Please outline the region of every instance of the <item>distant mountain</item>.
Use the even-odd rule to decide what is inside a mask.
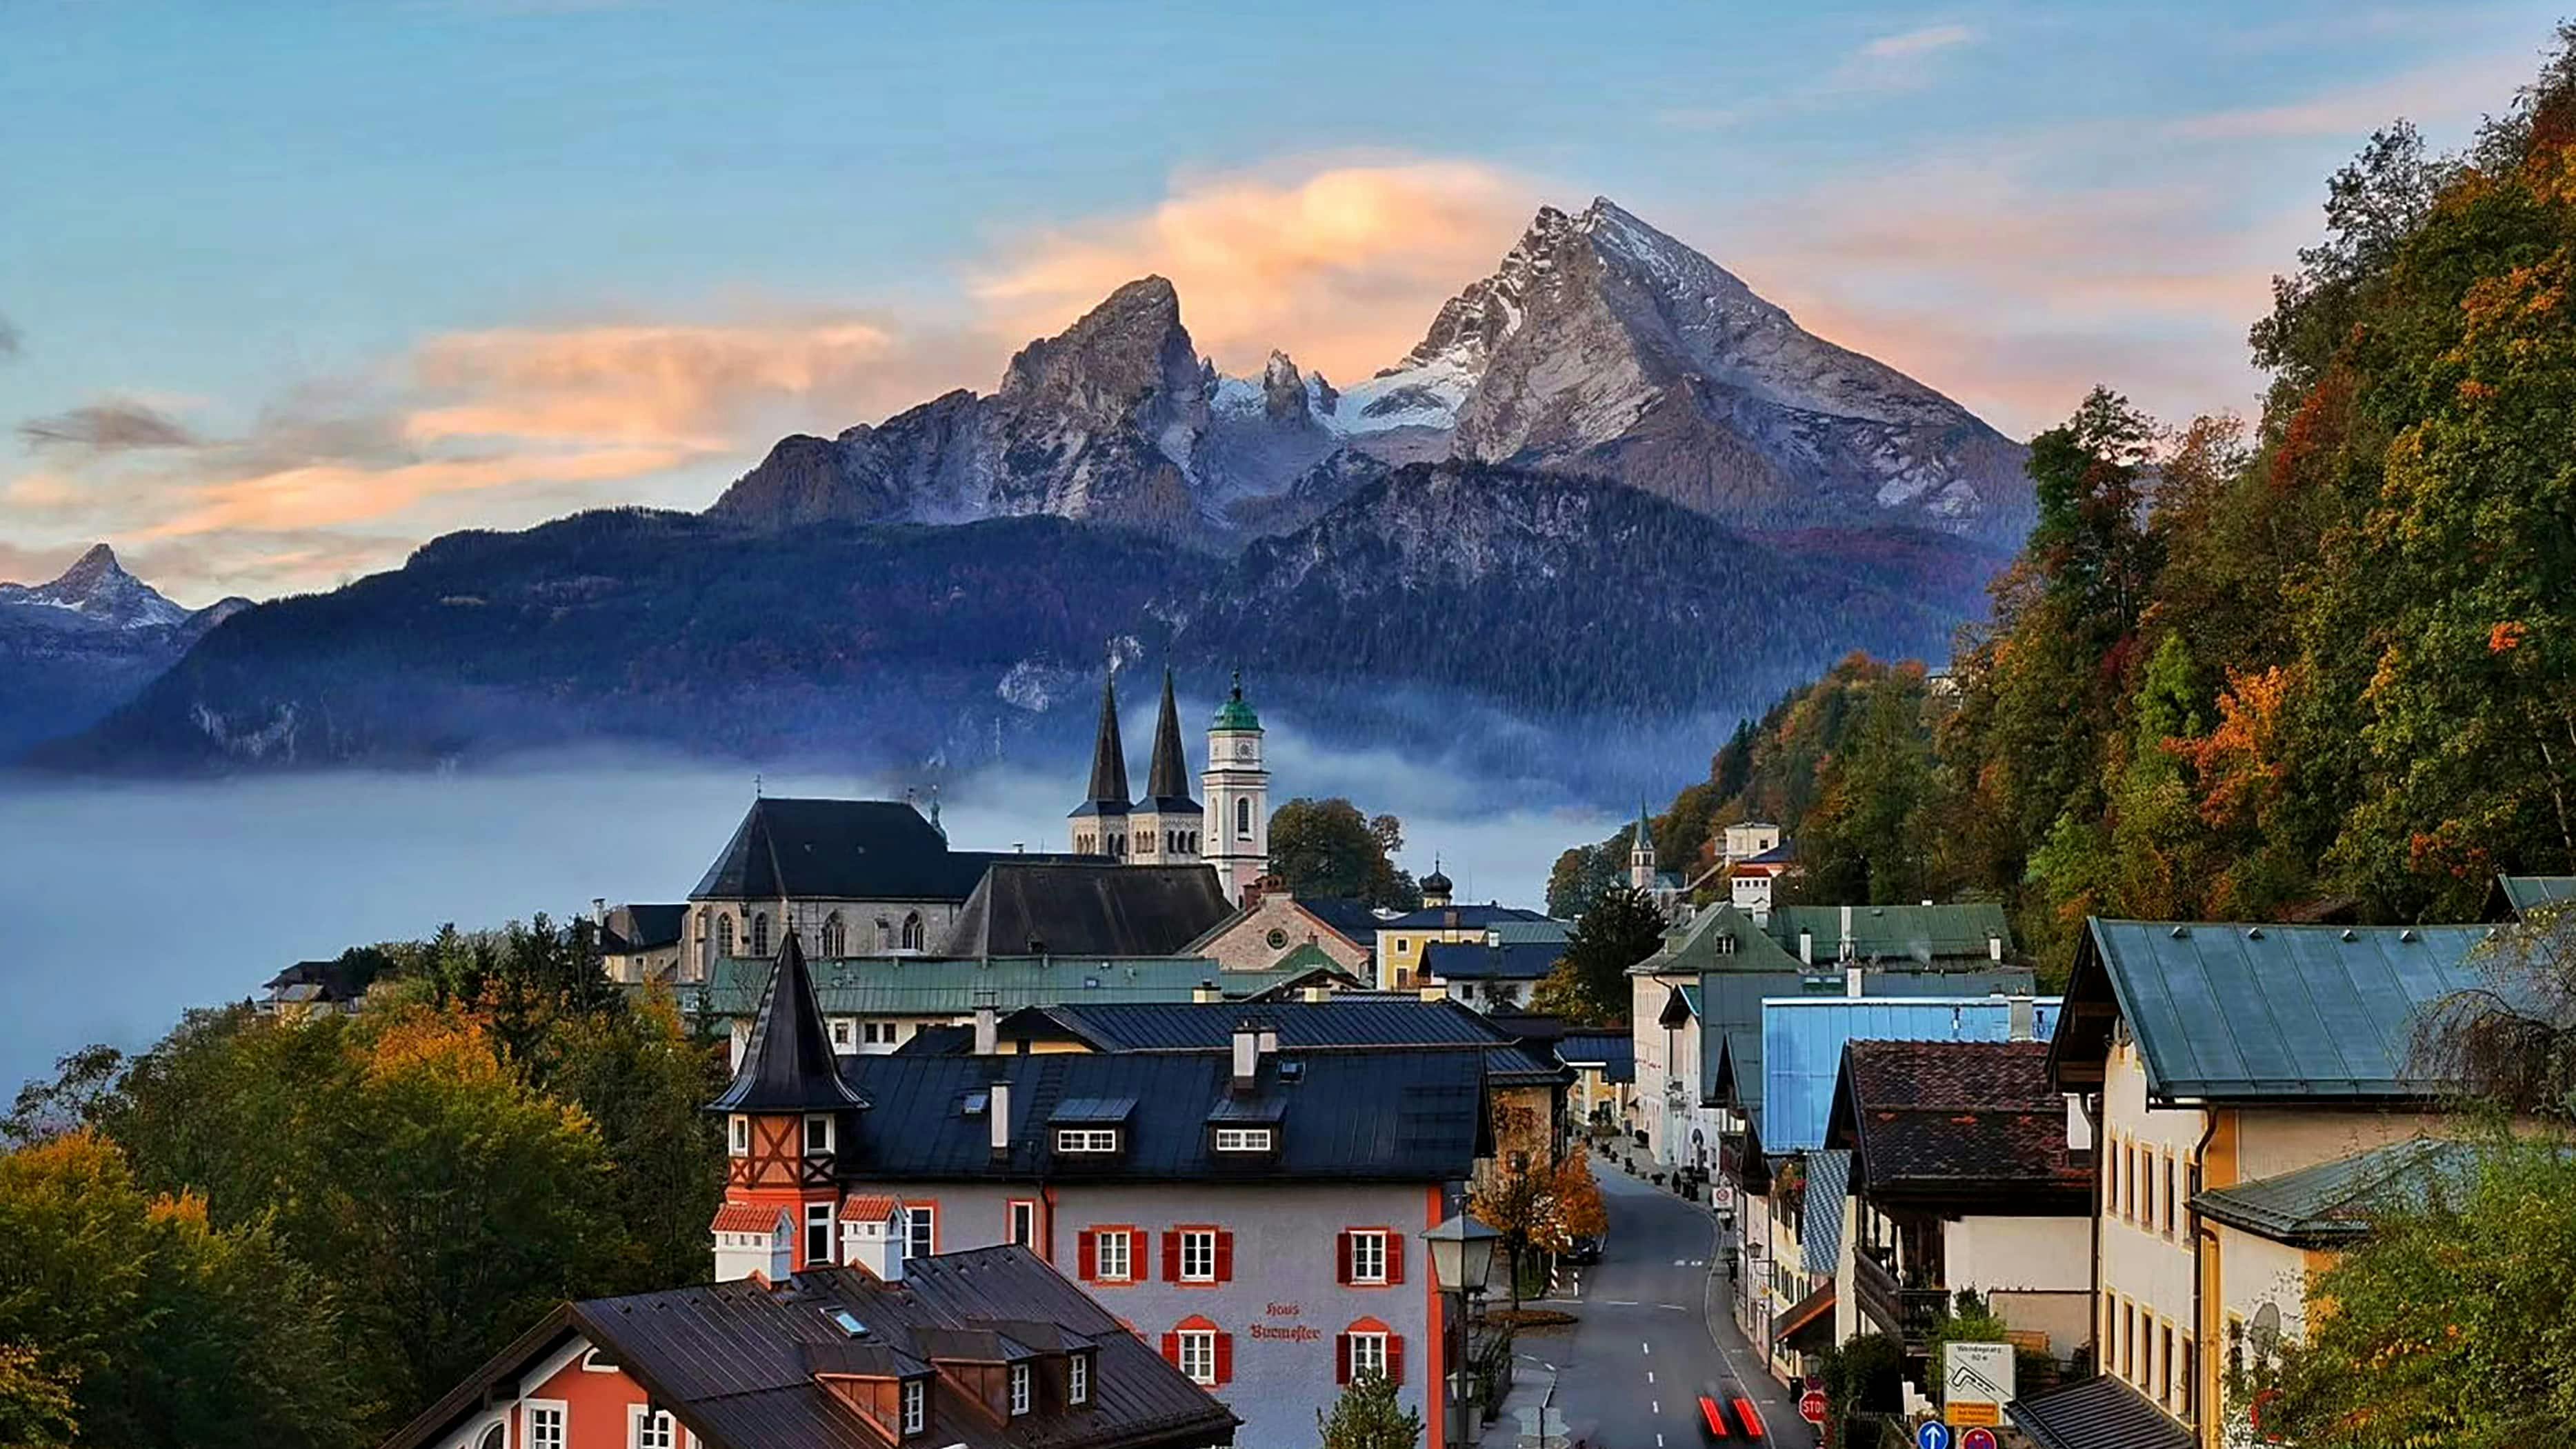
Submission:
[[[232,597],[201,610],[184,609],[123,569],[108,544],[96,544],[58,578],[36,586],[0,582],[0,687],[0,760],[40,740],[77,733],[135,695],[214,626],[250,605],[247,600]]]
[[[1155,276],[1127,285],[1059,336],[1034,342],[1014,358],[993,395],[957,392],[837,438],[789,437],[723,495],[712,511],[749,527],[796,526],[816,520],[953,522],[1034,513],[1133,526],[1224,551],[1303,524],[1351,488],[1404,463],[1456,458],[1628,483],[1740,528],[1772,531],[1823,525],[1928,529],[2013,547],[2032,518],[2022,450],[1952,400],[1878,362],[1815,337],[1710,259],[1599,198],[1577,217],[1545,207],[1496,271],[1449,300],[1412,353],[1372,378],[1340,388],[1274,351],[1260,379],[1229,377],[1197,361],[1171,283]]]

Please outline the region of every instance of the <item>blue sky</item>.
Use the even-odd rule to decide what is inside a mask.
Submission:
[[[2047,424],[2103,379],[2167,417],[2252,404],[2242,332],[2315,224],[2323,177],[2379,124],[2403,114],[2452,144],[2535,70],[2557,13],[2537,5],[2160,4],[1487,4],[723,6],[437,0],[334,6],[17,3],[0,23],[0,578],[44,577],[97,537],[185,601],[328,587],[458,526],[516,526],[596,503],[701,506],[784,430],[837,431],[956,386],[989,387],[1011,349],[1146,270],[1172,275],[1201,350],[1240,370],[1278,346],[1338,377],[1392,362],[1451,291],[1488,269],[1542,201],[1573,208],[1602,193],[1711,254],[1821,333],[1907,369],[2017,435]]]

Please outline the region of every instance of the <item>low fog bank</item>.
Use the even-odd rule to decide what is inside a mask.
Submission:
[[[58,1056],[93,1041],[134,1049],[156,1040],[186,1007],[244,998],[285,965],[369,941],[426,936],[449,920],[467,928],[586,909],[590,900],[682,900],[753,798],[754,772],[685,761],[585,756],[532,761],[471,773],[270,775],[190,784],[67,783],[0,777],[0,915],[9,925],[0,981],[15,1009],[0,1018],[0,1088],[49,1072]],[[1465,898],[1541,905],[1546,871],[1563,847],[1608,836],[1622,817],[1529,782],[1473,782],[1391,753],[1311,748],[1290,731],[1271,734],[1274,803],[1296,795],[1348,795],[1369,812],[1394,811],[1406,821],[1405,866],[1421,874],[1436,855]],[[1069,774],[993,770],[951,781],[942,793],[943,820],[960,848],[1060,849],[1079,779]],[[909,782],[800,770],[767,774],[760,786],[769,794],[900,796]],[[1149,735],[1130,722],[1138,767]]]

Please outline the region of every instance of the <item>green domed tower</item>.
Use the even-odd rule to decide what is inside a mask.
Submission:
[[[1253,708],[1245,699],[1240,671],[1235,671],[1229,695],[1212,717],[1208,735],[1208,766],[1201,778],[1205,807],[1202,855],[1216,870],[1229,898],[1241,902],[1245,891],[1269,872],[1267,777],[1262,751],[1263,729]]]

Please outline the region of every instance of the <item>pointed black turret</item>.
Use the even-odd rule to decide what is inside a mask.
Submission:
[[[1166,668],[1149,772],[1147,794],[1150,807],[1163,812],[1197,812],[1200,808],[1191,795],[1189,775],[1177,713],[1172,674]]]
[[[707,1106],[709,1111],[736,1114],[824,1112],[866,1108],[869,1103],[841,1078],[808,967],[796,934],[790,929],[777,956],[748,1037],[737,1073],[726,1091]]]
[[[1125,816],[1130,810],[1129,779],[1123,753],[1116,702],[1113,671],[1105,682],[1087,800],[1070,814],[1074,816]]]

